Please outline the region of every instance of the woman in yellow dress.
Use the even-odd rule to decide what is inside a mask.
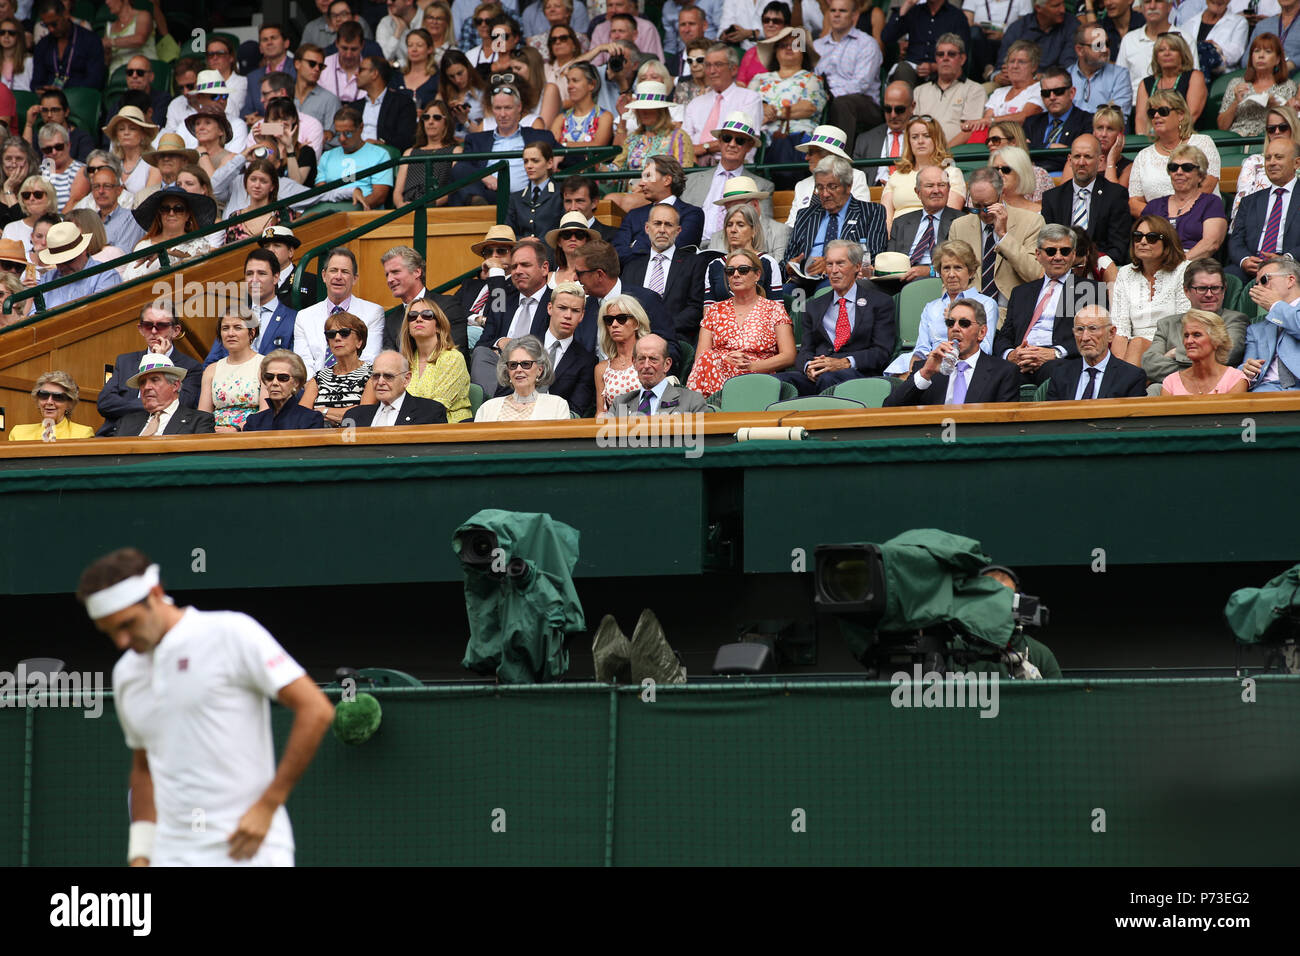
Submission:
[[[415,300],[408,309],[399,334],[400,352],[410,362],[411,378],[407,390],[417,397],[435,400],[446,408],[448,422],[463,421],[471,417],[469,397],[469,375],[464,358],[452,340],[449,321],[437,304],[424,300]]]
[[[84,439],[93,437],[93,428],[71,422],[70,415],[79,398],[79,389],[72,377],[63,371],[53,371],[42,374],[31,391],[42,419],[40,423],[15,425],[9,433],[9,441],[53,441],[59,439]]]

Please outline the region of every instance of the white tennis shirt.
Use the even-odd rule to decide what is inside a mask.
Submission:
[[[113,668],[115,707],[129,748],[146,750],[153,784],[158,823],[152,865],[217,865],[237,863],[229,858],[227,841],[239,821],[269,787],[276,770],[269,699],[305,673],[266,629],[246,614],[235,612],[203,612],[190,607],[154,650],[144,655],[128,649]],[[253,864],[292,859],[294,842],[287,810],[280,806]]]

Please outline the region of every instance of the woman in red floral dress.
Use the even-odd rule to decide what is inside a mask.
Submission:
[[[736,375],[748,373],[774,373],[793,366],[796,350],[791,320],[780,302],[767,299],[760,292],[761,261],[757,253],[747,249],[733,252],[727,256],[725,273],[732,297],[708,306],[701,324],[697,354],[687,387],[707,396],[720,391],[727,380]]]

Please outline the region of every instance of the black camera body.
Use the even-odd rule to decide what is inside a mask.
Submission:
[[[1023,627],[1042,627],[1047,626],[1050,616],[1049,608],[1041,603],[1041,598],[1017,591],[1013,597],[1013,613],[1017,624]]]
[[[608,62],[608,72],[615,73],[621,73],[625,68],[627,64],[626,54],[618,53],[610,56]]]

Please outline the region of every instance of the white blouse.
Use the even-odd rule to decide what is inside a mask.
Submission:
[[[1162,270],[1156,274],[1154,296],[1145,275],[1132,265],[1120,268],[1111,293],[1111,316],[1120,337],[1153,340],[1159,318],[1171,315],[1182,314],[1192,307],[1184,291],[1183,280],[1188,261],[1184,260],[1174,270]]]
[[[1000,87],[991,94],[986,102],[986,111],[991,110],[994,117],[1003,116],[1021,111],[1028,105],[1033,104],[1044,110],[1044,104],[1041,97],[1040,84],[1034,83],[1013,97],[1010,96],[1011,86]]]
[[[1169,156],[1158,152],[1153,143],[1141,151],[1133,161],[1129,187],[1130,196],[1144,198],[1149,201],[1173,194],[1174,190],[1167,171]],[[1205,134],[1195,133],[1186,142],[1204,152],[1208,162],[1208,175],[1219,179],[1221,173],[1221,162],[1219,153],[1213,140]]]

